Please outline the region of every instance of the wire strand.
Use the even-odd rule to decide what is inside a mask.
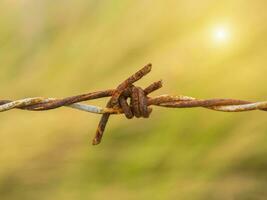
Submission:
[[[0,100],[0,113],[14,109],[19,109],[33,111],[44,111],[54,109],[61,107],[66,107],[82,111],[98,114],[102,114],[93,142],[94,145],[99,144],[101,141],[106,125],[111,114],[125,114],[126,117],[130,119],[134,117],[140,118],[138,117],[148,118],[152,111],[151,106],[157,106],[171,108],[193,108],[200,107],[223,112],[239,112],[257,110],[267,111],[267,101],[255,102],[233,99],[197,99],[193,97],[180,95],[176,96],[168,95],[162,95],[154,97],[148,97],[148,95],[162,87],[162,81],[158,81],[153,83],[144,89],[141,88],[134,85],[134,83],[142,78],[151,71],[152,65],[148,64],[124,81],[115,89],[111,89],[83,94],[60,99],[56,98],[48,98],[40,97],[26,98],[13,101],[11,100]],[[81,102],[105,97],[111,97],[106,106],[107,107],[100,107],[86,104]]]

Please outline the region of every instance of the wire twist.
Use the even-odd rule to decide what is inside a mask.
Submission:
[[[152,97],[147,96],[154,91],[162,87],[162,81],[158,81],[153,83],[144,89],[140,87],[135,86],[134,83],[150,72],[152,67],[152,64],[148,64],[121,83],[116,89],[111,89],[83,94],[60,99],[39,97],[22,99],[13,101],[9,100],[0,100],[0,112],[7,111],[13,109],[19,109],[33,111],[43,111],[58,108],[64,106],[92,113],[102,114],[95,136],[93,140],[92,144],[95,145],[100,143],[107,123],[111,114],[124,114],[126,118],[130,119],[134,117],[139,118],[148,118],[152,111],[152,105],[157,106],[173,108],[185,108],[202,107],[217,111],[230,112],[236,112],[256,110],[260,110],[267,111],[267,101],[259,102],[254,102],[232,99],[197,99],[192,97],[180,95],[176,96],[168,95],[163,95]],[[81,102],[105,97],[111,97],[105,108],[85,104]]]

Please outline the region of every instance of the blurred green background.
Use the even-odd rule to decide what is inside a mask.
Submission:
[[[119,82],[149,62],[153,63],[152,73],[137,83],[143,87],[156,80],[163,79],[164,87],[154,94],[180,94],[202,98],[222,97],[237,98],[254,101],[267,99],[266,85],[267,25],[267,0],[227,0],[223,1],[201,0],[167,1],[155,0],[80,0],[72,1],[46,0],[0,0],[0,7],[0,99],[15,99],[38,96],[53,97],[62,97],[109,88],[115,88]],[[65,108],[44,112],[27,112],[16,110],[0,114],[0,200],[90,199],[94,200],[111,199],[153,199],[157,200],[168,199],[199,200],[199,199],[232,200],[267,199],[267,134],[266,113],[258,111],[242,113],[222,113],[199,108],[191,109],[177,109],[155,108],[149,120],[143,119],[126,120],[124,116],[113,116],[109,123],[102,143],[98,146],[90,146],[100,116]],[[107,99],[89,102],[95,105],[105,105]]]

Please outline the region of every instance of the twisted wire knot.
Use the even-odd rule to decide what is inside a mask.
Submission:
[[[148,107],[148,99],[147,95],[144,90],[140,87],[137,87],[133,85],[132,86],[128,88],[119,96],[118,103],[120,110],[121,108],[123,112],[126,117],[126,118],[130,119],[134,117],[138,118],[142,117],[147,119],[152,111],[152,108]],[[130,99],[130,104],[128,103],[127,99]]]
[[[138,118],[142,117],[144,118],[148,118],[152,111],[152,108],[148,107],[148,99],[147,95],[152,92],[162,87],[162,81],[158,81],[153,83],[143,90],[142,88],[133,85],[133,83],[139,80],[144,76],[150,72],[152,65],[148,64],[124,81],[117,87],[108,103],[106,107],[109,108],[120,108],[126,117],[126,118],[130,119],[134,117]],[[103,114],[98,126],[95,137],[94,138],[92,144],[95,145],[100,143],[107,123],[110,116],[110,113]],[[130,98],[130,104],[127,102]]]

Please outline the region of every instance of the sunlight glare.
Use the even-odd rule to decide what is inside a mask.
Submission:
[[[213,38],[216,43],[225,43],[229,41],[230,36],[229,33],[230,35],[228,28],[223,26],[218,26],[214,28],[213,31]]]

